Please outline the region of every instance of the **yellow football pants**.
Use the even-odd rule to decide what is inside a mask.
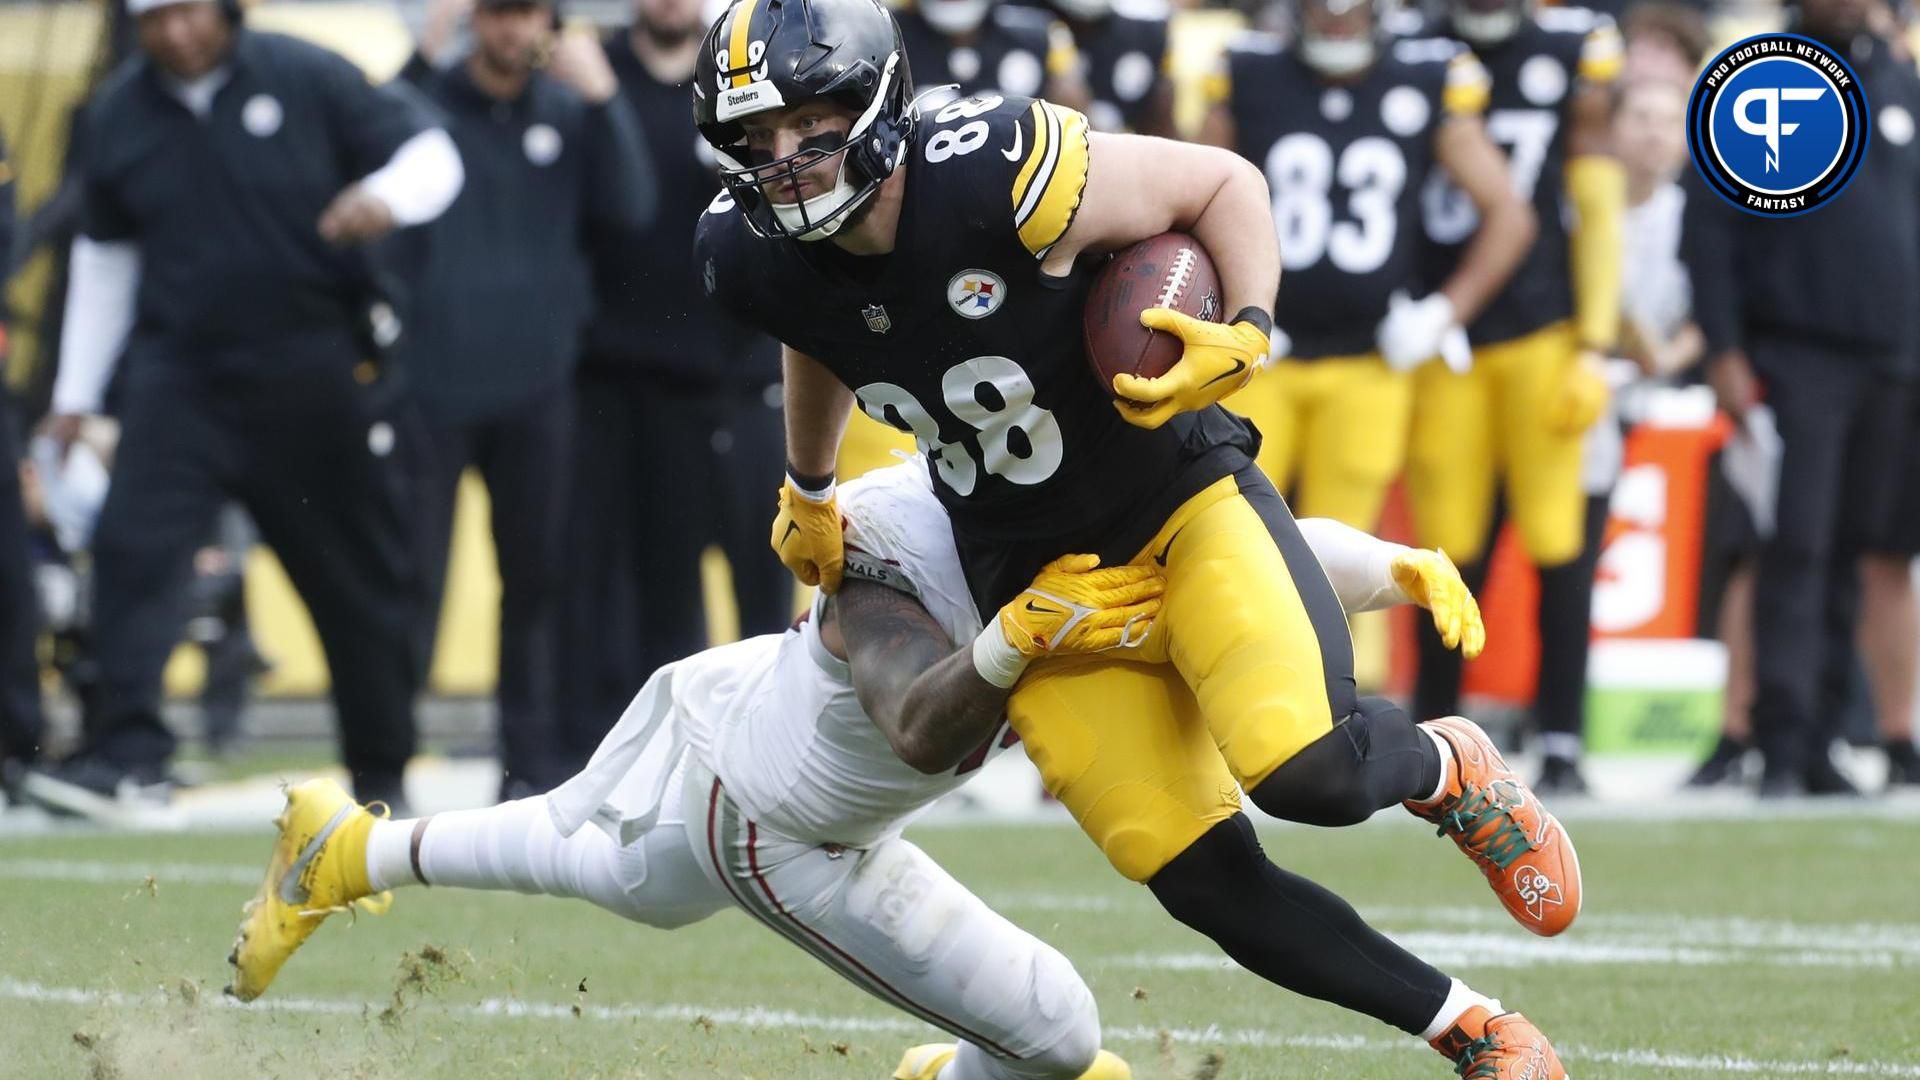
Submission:
[[[1337,601],[1315,563],[1306,598],[1288,568],[1312,556],[1276,497],[1265,491],[1266,517],[1228,476],[1182,505],[1134,561],[1165,560],[1166,603],[1154,632],[1163,635],[1171,664],[1151,665],[1099,658],[1049,661],[1033,666],[1011,696],[1008,714],[1048,787],[1123,875],[1144,882],[1212,827],[1240,809],[1236,784],[1251,789],[1306,746],[1332,729],[1336,709],[1352,710],[1351,642]]]
[[[1581,475],[1584,434],[1561,435],[1547,426],[1548,409],[1579,352],[1573,324],[1564,321],[1518,339],[1476,348],[1472,371],[1462,376],[1435,362],[1416,370],[1412,431],[1407,468],[1407,491],[1419,544],[1444,550],[1458,563],[1477,562],[1485,555],[1497,479],[1504,483],[1510,516],[1531,559],[1540,566],[1559,566],[1578,556],[1583,546],[1585,499]]]
[[[1282,361],[1228,401],[1231,408],[1254,422],[1264,436],[1257,463],[1280,492],[1293,494],[1292,507],[1303,517],[1328,517],[1369,532],[1376,527],[1389,489],[1404,464],[1413,402],[1413,383],[1407,375],[1390,370],[1376,354],[1351,357],[1330,357],[1306,361]]]

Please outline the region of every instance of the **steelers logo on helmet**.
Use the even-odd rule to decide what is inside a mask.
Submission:
[[[1870,114],[1862,86],[1847,62],[1818,42],[1796,34],[1770,33],[1746,38],[1718,54],[1698,79],[1688,104],[1687,133],[1692,163],[1711,189],[1737,208],[1756,215],[1787,217],[1812,212],[1841,194],[1863,163],[1869,143]]]
[[[911,77],[897,27],[886,10],[873,0],[738,0],[713,24],[702,43],[693,83],[696,126],[719,162],[721,179],[753,231],[763,237],[813,241],[828,238],[845,226],[902,162],[914,124]],[[762,137],[757,147],[750,139],[750,130]]]
[[[1371,67],[1379,54],[1383,4],[1378,0],[1297,0],[1294,14],[1297,21],[1297,55],[1305,65],[1324,76],[1337,79],[1355,76]]]

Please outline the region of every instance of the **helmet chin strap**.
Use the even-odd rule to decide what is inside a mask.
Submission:
[[[871,186],[866,192],[857,194],[846,178],[847,163],[843,156],[833,189],[820,195],[794,203],[769,202],[769,207],[794,239],[801,241],[817,241],[833,237],[853,216],[855,210],[878,190],[878,185]],[[809,227],[809,223],[824,215],[832,215],[828,220]]]

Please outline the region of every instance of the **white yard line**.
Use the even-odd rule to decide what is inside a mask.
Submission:
[[[711,1023],[761,1028],[818,1030],[865,1034],[924,1035],[927,1026],[901,1018],[822,1015],[756,1007],[720,1007],[677,1003],[604,1005],[582,1005],[576,1015],[573,1006],[490,997],[467,1005],[425,1001],[416,1006],[419,1011],[468,1020],[650,1021],[664,1023],[692,1023],[703,1018]],[[1772,1076],[1836,1076],[1920,1078],[1920,1063],[1851,1060],[1835,1061],[1758,1060],[1729,1056],[1677,1054],[1648,1049],[1615,1049],[1568,1046],[1563,1054],[1574,1066],[1602,1062],[1626,1068]],[[1427,1053],[1411,1039],[1295,1035],[1257,1029],[1123,1027],[1105,1028],[1104,1037],[1111,1043],[1157,1044],[1164,1036],[1191,1047],[1218,1046],[1376,1053]],[[119,1006],[163,1003],[170,998],[162,991],[140,994],[51,986],[35,982],[0,978],[0,1000],[79,1006]],[[382,1003],[371,1000],[284,998],[244,1006],[225,997],[203,997],[202,1005],[261,1013],[363,1015]]]
[[[150,875],[157,884],[256,885],[263,879],[265,862],[255,865],[166,862],[153,863],[51,859],[0,859],[0,880],[47,881],[139,885]]]

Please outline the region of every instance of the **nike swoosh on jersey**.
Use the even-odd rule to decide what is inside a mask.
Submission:
[[[339,827],[355,807],[350,804],[341,807],[318,833],[312,838],[282,877],[278,889],[282,901],[289,904],[306,903],[310,891],[301,886],[300,882],[306,869],[333,833]]]
[[[1236,359],[1234,368],[1209,380],[1202,386],[1210,386],[1212,383],[1237,376],[1246,370],[1247,366],[1245,361]]]
[[[1003,150],[1002,155],[1011,162],[1018,162],[1021,157],[1023,145],[1023,130],[1016,118],[1015,125],[1015,142],[1010,150]]]

